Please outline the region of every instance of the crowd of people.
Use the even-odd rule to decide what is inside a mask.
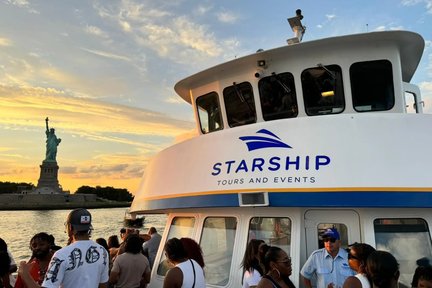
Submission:
[[[386,251],[380,251],[365,243],[354,243],[347,249],[342,249],[339,232],[334,228],[327,228],[321,237],[325,247],[312,252],[300,271],[305,288],[312,288],[312,279],[316,279],[316,288],[398,288],[398,280],[400,275],[398,262],[392,254]],[[291,260],[285,251],[277,247],[269,247],[264,241],[254,239],[249,242],[245,252],[242,264],[243,270],[243,288],[250,288],[254,287],[261,288],[296,288],[289,278],[292,272]],[[432,288],[432,267],[428,265],[419,265],[414,274],[412,287],[423,288]]]
[[[62,287],[67,288],[86,287],[145,288],[150,281],[151,271],[161,239],[155,227],[150,227],[147,234],[140,234],[138,230],[129,228],[120,228],[120,238],[116,235],[112,235],[108,239],[98,238],[94,241],[90,239],[92,229],[92,217],[88,210],[81,208],[71,211],[66,219],[65,228],[69,238],[67,246],[63,247],[55,246],[54,237],[44,232],[38,233],[31,238],[30,245],[32,255],[28,261],[23,261],[17,266],[4,240],[0,238],[0,288],[13,288]],[[166,272],[164,287],[192,287],[201,288],[205,287],[204,262],[202,251],[198,243],[191,238],[172,238],[167,241],[164,247],[166,258],[164,265]],[[16,278],[11,275],[19,270]]]
[[[4,240],[0,238],[0,288],[71,287],[107,287],[144,288],[150,282],[151,272],[161,239],[155,228],[151,227],[147,234],[139,234],[138,230],[122,228],[120,232],[120,239],[114,234],[107,239],[99,238],[94,241],[90,239],[92,228],[92,216],[85,208],[71,210],[66,220],[65,226],[69,238],[68,245],[62,248],[56,245],[53,236],[43,232],[35,234],[30,240],[31,258],[27,261],[16,264]],[[312,252],[300,271],[305,288],[312,288],[313,278],[317,288],[398,288],[399,264],[391,253],[377,250],[365,243],[355,243],[342,250],[339,232],[334,228],[327,228],[321,237],[325,247]],[[286,251],[278,247],[267,245],[263,240],[251,239],[246,248],[242,263],[243,273],[242,288],[296,288],[290,278],[292,271],[291,259]],[[206,288],[203,253],[198,243],[190,238],[171,238],[164,245],[165,259],[158,268],[158,274],[165,275],[163,288]],[[432,267],[428,264],[418,263],[412,282],[412,287],[423,288],[432,288]],[[11,275],[18,271],[16,279]]]
[[[94,241],[90,239],[92,229],[92,217],[88,210],[81,208],[70,211],[64,226],[68,236],[68,245],[63,248],[55,245],[54,237],[44,232],[38,233],[31,238],[30,247],[32,254],[29,260],[16,264],[4,240],[0,238],[0,288],[10,288],[61,287],[129,287],[134,288],[145,287],[150,280],[151,266],[161,238],[154,227],[149,228],[149,234],[139,234],[138,230],[121,228],[120,233],[121,242],[116,235],[109,236],[108,241],[103,238],[99,238]],[[11,275],[18,271],[17,278]]]

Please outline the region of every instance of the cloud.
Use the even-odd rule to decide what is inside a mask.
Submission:
[[[148,163],[148,159],[142,159],[141,162],[137,155],[130,155],[111,154],[107,155],[99,155],[93,159],[94,161],[83,162],[79,163],[79,167],[69,167],[61,168],[60,172],[63,174],[70,174],[70,177],[76,179],[95,179],[100,178],[121,179],[125,180],[126,179],[141,178],[144,172],[145,167]],[[98,164],[94,164],[96,161]]]
[[[386,26],[382,25],[377,27],[373,30],[376,31],[385,31],[386,30]]]
[[[85,28],[85,32],[91,35],[94,35],[103,38],[109,38],[108,33],[107,33],[99,28],[95,26],[91,26],[87,25]]]
[[[118,55],[111,53],[103,51],[87,49],[88,48],[80,48],[83,50],[88,52],[99,56],[108,58],[116,60],[120,60],[129,62],[132,61],[129,57],[121,55]]]
[[[217,39],[208,26],[199,24],[195,22],[192,16],[200,16],[209,12],[213,7],[201,5],[191,12],[192,15],[179,13],[178,4],[157,2],[157,1],[144,2],[126,1],[119,2],[118,6],[103,6],[103,2],[94,6],[100,16],[118,25],[119,30],[127,32],[128,37],[131,37],[131,41],[135,41],[139,47],[156,52],[160,58],[176,63],[194,65],[198,63],[203,66],[208,66],[204,63],[213,63],[211,59],[221,60],[221,56],[225,54],[234,55],[232,51],[236,48],[224,45],[224,39]],[[237,21],[238,17],[232,13],[228,12],[222,12],[217,15],[219,20],[229,24]]]
[[[337,16],[334,14],[326,14],[325,16],[326,20],[321,23],[320,23],[315,26],[319,29],[322,29],[323,28],[327,25],[331,23]]]
[[[140,72],[131,75],[139,78],[145,71],[145,64],[140,58],[134,59],[119,54],[115,54],[101,50],[93,50],[81,47],[80,51],[76,48],[74,53],[79,52],[75,57],[63,57],[61,64],[48,60],[46,53],[42,52],[30,52],[20,56],[16,56],[12,53],[0,59],[0,82],[2,86],[30,87],[35,86],[50,87],[76,97],[85,98],[103,98],[114,97],[119,100],[122,95],[127,95],[132,90],[130,85],[131,79],[124,74],[119,73],[120,69],[136,69]],[[123,62],[108,61],[105,59],[118,60]],[[97,83],[103,83],[103,85],[95,84]],[[94,57],[95,54],[100,57]]]
[[[131,25],[126,21],[119,21],[119,23],[123,31],[128,32],[132,31],[131,30]]]
[[[20,159],[25,158],[21,155],[19,154],[13,154],[1,153],[0,156],[0,158],[11,158]]]
[[[181,98],[175,95],[174,95],[172,96],[171,96],[165,99],[166,104],[167,103],[174,104],[179,104],[184,103],[184,100]]]
[[[428,62],[426,70],[429,77],[432,77],[432,50],[431,52],[432,45],[432,41],[425,41],[425,53],[428,52],[429,52],[428,57]]]
[[[178,42],[185,47],[189,47],[203,54],[207,54],[208,56],[215,57],[220,55],[222,51],[212,33],[211,33],[202,25],[198,25],[188,20],[187,17],[180,17],[174,20],[174,24],[175,30],[178,34]]]
[[[26,9],[29,13],[38,14],[39,14],[39,12],[30,6],[30,2],[26,0],[6,0],[5,2],[9,4],[13,5],[17,7]]]
[[[226,12],[220,12],[216,14],[218,20],[223,23],[227,23],[231,24],[235,23],[238,19],[238,16],[231,12],[230,12],[224,11]]]
[[[426,8],[427,12],[428,13],[432,14],[432,0],[402,0],[401,3],[404,6],[412,6],[420,4],[424,4]]]
[[[61,167],[60,172],[63,174],[75,174],[77,172],[78,168],[77,167],[73,167],[67,166],[65,167]]]
[[[20,7],[29,7],[29,2],[26,0],[6,0],[7,3]]]
[[[404,26],[400,25],[398,26],[392,26],[388,29],[393,30],[403,30],[404,28]]]
[[[422,98],[425,104],[424,107],[424,113],[432,113],[432,82],[423,82],[419,84],[419,87],[422,93]]]
[[[193,11],[193,12],[195,15],[199,15],[201,16],[205,15],[214,8],[213,7],[212,5],[208,6],[210,5],[205,6],[201,4],[197,6]]]
[[[193,126],[193,122],[182,121],[170,118],[163,114],[147,110],[120,105],[116,105],[95,100],[72,97],[54,89],[5,87],[0,85],[0,125],[13,125],[17,127],[40,127],[41,115],[49,115],[57,120],[56,126],[71,133],[100,140],[144,147],[150,147],[130,139],[124,135],[146,135],[166,137],[174,137],[179,134],[190,130]]]
[[[404,30],[404,26],[400,25],[396,26],[393,26],[395,25],[391,23],[387,25],[381,25],[374,28],[373,31],[378,31],[395,30]]]
[[[0,37],[0,46],[5,46],[3,47],[11,46],[13,45],[12,40],[5,38]]]

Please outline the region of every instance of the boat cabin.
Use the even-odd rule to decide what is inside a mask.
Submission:
[[[372,33],[338,37],[301,43],[266,51],[261,50],[254,54],[222,64],[194,75],[179,82],[175,88],[179,95],[194,106],[199,132],[205,134],[236,127],[260,122],[301,117],[374,112],[401,113],[413,112],[422,114],[422,105],[419,88],[409,83],[422,55],[425,41],[416,33],[391,31],[383,33]]]

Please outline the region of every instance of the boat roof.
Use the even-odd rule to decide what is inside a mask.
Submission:
[[[302,42],[297,44],[284,46],[269,50],[262,51],[246,56],[232,60],[197,73],[178,82],[173,89],[186,101],[191,104],[190,89],[198,87],[220,79],[226,72],[238,69],[238,66],[256,68],[257,61],[264,58],[268,58],[273,55],[286,54],[302,55],[301,51],[306,49],[310,51],[316,49],[317,52],[324,47],[328,48],[335,47],[339,48],[346,46],[351,48],[353,43],[359,43],[371,47],[375,46],[379,43],[393,43],[400,52],[401,65],[402,69],[402,78],[404,82],[410,82],[417,68],[422,56],[424,48],[424,40],[421,35],[414,32],[406,31],[382,31],[378,32],[373,32],[358,34],[333,37],[310,41]]]

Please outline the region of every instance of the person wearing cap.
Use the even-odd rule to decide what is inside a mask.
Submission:
[[[65,225],[66,231],[69,237],[69,245],[55,252],[51,260],[42,285],[40,286],[31,278],[28,265],[24,262],[20,263],[19,275],[20,275],[28,288],[44,287],[48,288],[55,287],[71,288],[80,287],[93,287],[108,288],[108,279],[109,259],[108,252],[100,245],[89,239],[92,228],[91,222],[93,216],[85,209],[79,208],[71,211],[68,216]]]
[[[321,237],[324,243],[324,248],[314,251],[309,257],[300,272],[303,277],[305,288],[312,288],[311,279],[315,276],[317,281],[316,286],[318,288],[341,288],[348,277],[355,274],[348,264],[348,255],[347,251],[341,248],[340,235],[336,228],[327,228]]]

